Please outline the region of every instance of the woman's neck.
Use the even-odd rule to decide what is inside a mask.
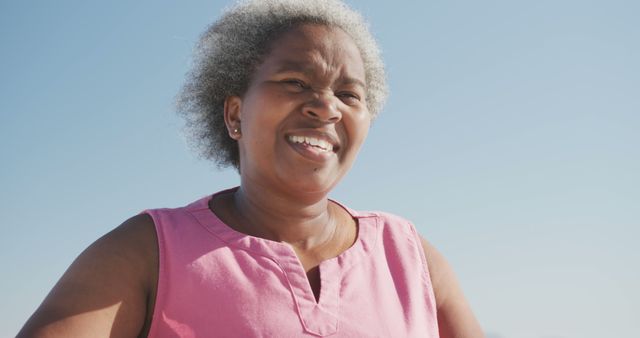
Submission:
[[[291,196],[277,190],[254,184],[242,184],[234,193],[232,205],[239,230],[251,235],[277,241],[286,242],[301,250],[307,250],[321,246],[332,239],[335,233],[337,225],[334,208],[329,201],[326,195],[319,194],[315,196]]]

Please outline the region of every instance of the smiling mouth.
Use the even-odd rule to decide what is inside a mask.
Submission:
[[[301,144],[312,147],[320,151],[329,153],[335,150],[333,145],[325,140],[318,138],[306,136],[301,136],[291,135],[288,136],[288,140],[293,143]]]

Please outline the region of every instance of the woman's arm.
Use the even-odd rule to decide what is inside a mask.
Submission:
[[[139,215],[130,219],[89,246],[71,265],[18,334],[17,337],[133,337],[146,334],[154,300],[157,275],[157,241],[152,218],[147,215]]]
[[[428,242],[423,238],[421,238],[427,261],[437,305],[439,330],[441,338],[479,338],[484,337],[481,327],[474,316],[464,296],[453,271],[448,263],[442,255]]]

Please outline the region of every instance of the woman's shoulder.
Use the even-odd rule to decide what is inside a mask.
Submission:
[[[165,207],[149,209],[144,210],[140,215],[148,215],[147,224],[148,226],[150,222],[151,228],[157,228],[165,223],[177,223],[184,222],[185,218],[190,219],[194,217],[199,218],[197,215],[207,215],[211,213],[209,206],[209,202],[212,198],[212,195],[207,195],[185,205],[177,207]]]
[[[376,210],[366,210],[354,209],[349,207],[343,203],[335,200],[331,199],[332,202],[339,206],[343,209],[354,218],[358,219],[369,218],[376,218],[385,222],[403,224],[412,224],[410,221],[403,217],[398,215],[391,212]]]
[[[413,237],[417,236],[417,231],[413,222],[407,218],[391,212],[375,210],[368,211],[348,209],[351,214],[362,223],[362,220],[366,220],[368,219],[374,221],[381,231],[402,231],[408,235]]]
[[[153,221],[148,214],[140,214],[129,219],[116,228],[97,240],[81,253],[63,275],[40,306],[28,321],[18,336],[55,336],[60,332],[74,332],[81,336],[103,335],[135,336],[144,331],[149,317],[149,295],[153,293],[155,277],[157,273],[157,260],[156,239]]]

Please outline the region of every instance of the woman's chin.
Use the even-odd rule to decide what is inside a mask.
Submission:
[[[328,171],[318,168],[306,173],[297,172],[281,176],[281,189],[284,188],[293,195],[309,196],[310,195],[327,195],[339,182],[342,176],[338,176],[334,174],[330,174],[325,171]]]

